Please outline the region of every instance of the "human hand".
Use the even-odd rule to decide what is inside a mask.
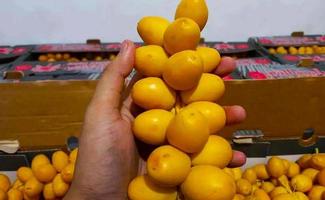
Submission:
[[[74,179],[70,189],[64,200],[75,200],[94,199],[98,200],[102,199],[119,200],[127,198],[127,189],[129,181],[137,174],[139,166],[139,158],[132,132],[131,126],[133,119],[131,112],[132,101],[130,97],[124,98],[123,93],[124,81],[133,68],[134,62],[135,47],[133,43],[125,40],[122,44],[121,50],[115,61],[111,63],[103,73],[101,78],[98,83],[96,90],[86,112],[84,124],[82,132],[80,136],[79,150]],[[226,106],[227,125],[242,122],[246,115],[244,109],[239,106]],[[230,58],[223,58],[215,73],[222,76],[229,74],[234,69],[235,65],[234,61]],[[246,158],[244,154],[235,150],[231,166],[239,166],[245,163]]]

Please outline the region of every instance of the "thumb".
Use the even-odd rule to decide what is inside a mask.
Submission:
[[[106,104],[105,108],[109,110],[118,109],[120,104],[121,94],[123,89],[124,83],[125,78],[129,75],[132,70],[134,62],[135,50],[135,46],[133,42],[126,40],[122,43],[120,52],[116,58],[112,63],[108,65],[103,73],[101,78],[98,83],[96,89],[93,99],[92,98],[93,103],[99,102]]]

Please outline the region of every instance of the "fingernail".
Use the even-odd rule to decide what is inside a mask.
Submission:
[[[126,52],[129,45],[129,44],[128,40],[124,40],[122,43],[120,53],[122,54]]]
[[[230,162],[230,167],[239,167],[245,164],[246,163],[246,159],[247,159],[245,154],[243,152],[237,151],[233,151],[233,157],[231,163]]]

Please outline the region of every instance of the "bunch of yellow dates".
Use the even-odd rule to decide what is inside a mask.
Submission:
[[[239,170],[231,171],[233,170],[228,170],[229,174],[235,178],[236,182],[236,194],[233,200],[309,200],[325,200],[325,154],[306,154],[301,157],[295,162],[290,161],[276,156],[270,158],[266,164],[258,164],[246,169],[243,173]]]
[[[21,167],[16,171],[17,179],[11,184],[9,179],[5,174],[0,174],[0,200],[37,200],[41,199],[50,200],[54,200],[63,198],[67,192],[72,181],[74,172],[76,158],[77,158],[78,149],[74,149],[69,155],[62,151],[57,151],[53,153],[52,158],[52,164],[47,156],[43,154],[39,154],[34,157],[31,164],[31,167]]]
[[[276,48],[269,48],[268,50],[270,54],[285,54],[298,55],[296,54],[303,55],[321,54],[325,54],[325,46],[324,46],[312,45],[314,46],[309,46],[293,47],[295,46],[286,47],[280,46]]]
[[[229,175],[224,169],[232,159],[232,148],[228,141],[221,137],[216,135],[226,124],[226,115],[224,109],[219,105],[215,103],[225,93],[225,86],[223,80],[213,72],[219,64],[221,59],[218,51],[212,48],[204,47],[198,47],[201,33],[208,19],[208,10],[205,0],[182,0],[178,6],[174,21],[170,22],[164,18],[155,16],[145,17],[139,21],[137,29],[146,46],[137,48],[135,59],[135,69],[144,77],[135,83],[132,89],[132,98],[134,103],[145,110],[135,118],[133,125],[133,131],[136,138],[145,143],[158,146],[155,150],[151,152],[146,163],[146,174],[137,177],[129,183],[128,195],[131,200],[174,200],[181,196],[189,200],[232,200],[236,191],[235,179]]]

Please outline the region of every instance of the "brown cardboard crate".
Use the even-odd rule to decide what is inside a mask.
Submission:
[[[81,129],[85,110],[90,100],[96,85],[97,81],[43,81],[38,82],[4,83],[0,85],[0,140],[17,139],[20,141],[22,148],[34,149],[35,148],[52,148],[65,145],[66,139],[70,136],[79,136]],[[247,119],[244,123],[225,128],[220,135],[231,138],[234,131],[244,129],[253,130],[257,129],[263,131],[265,139],[294,138],[299,138],[307,128],[314,128],[316,133],[325,137],[325,123],[323,123],[325,116],[325,78],[320,77],[316,78],[308,78],[273,80],[238,80],[226,82],[226,92],[220,103],[223,105],[242,105],[247,110]]]

